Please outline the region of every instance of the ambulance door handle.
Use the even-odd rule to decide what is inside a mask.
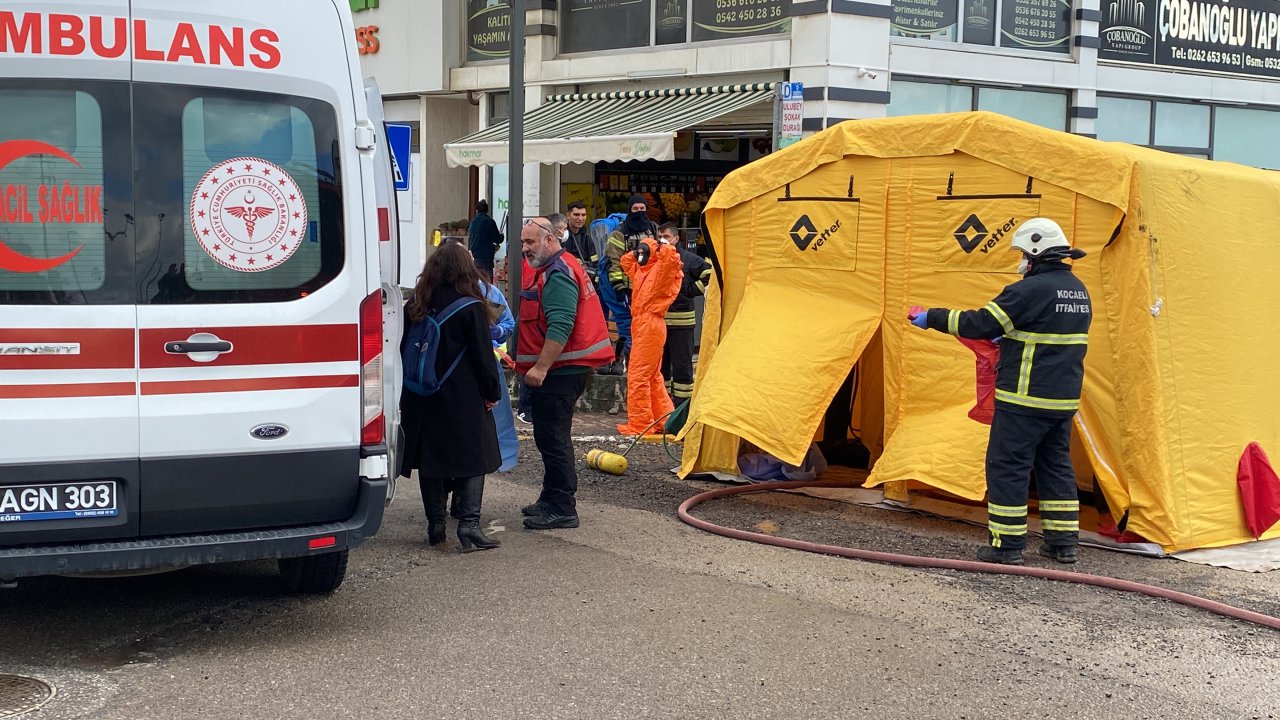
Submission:
[[[198,332],[191,335],[185,340],[165,342],[164,347],[166,354],[185,354],[192,361],[199,363],[206,363],[216,361],[221,354],[230,352],[234,349],[231,342],[223,340],[214,334],[205,332]]]
[[[231,351],[232,347],[231,343],[226,341],[204,342],[174,341],[165,343],[165,351],[170,354],[183,354],[212,352],[223,353]]]

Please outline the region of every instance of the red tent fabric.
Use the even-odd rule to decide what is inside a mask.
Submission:
[[[1280,480],[1272,467],[1266,454],[1256,442],[1251,442],[1243,452],[1238,465],[1237,480],[1247,526],[1256,540],[1280,520]]]

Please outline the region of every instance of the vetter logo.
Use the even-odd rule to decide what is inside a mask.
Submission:
[[[791,239],[800,251],[808,250],[812,245],[812,250],[816,252],[836,233],[841,229],[842,221],[838,220],[820,233],[807,214],[801,216],[793,225],[789,232]]]
[[[970,254],[977,248],[983,253],[987,253],[1017,225],[1016,217],[1012,217],[1001,225],[992,234],[975,214],[970,214],[954,232],[955,239],[965,253]]]

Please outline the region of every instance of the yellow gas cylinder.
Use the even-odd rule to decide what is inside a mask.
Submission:
[[[628,462],[625,456],[598,449],[591,449],[586,456],[587,462],[590,467],[612,475],[623,475],[628,467]]]

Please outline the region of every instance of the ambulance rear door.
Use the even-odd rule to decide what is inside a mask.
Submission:
[[[0,10],[0,31],[7,40],[0,58],[0,546],[131,538],[138,530],[138,420],[133,257],[135,235],[130,152],[127,0],[7,1]],[[72,28],[95,16],[102,54],[75,54],[77,32],[68,31],[71,51],[50,33],[50,13],[61,13]]]
[[[135,56],[133,71],[140,381],[141,533],[146,536],[311,524],[347,519],[357,501],[363,423],[361,309],[373,301],[372,317],[379,315],[382,295],[367,271],[365,217],[356,139],[358,87],[347,61],[351,23],[331,0],[224,0],[199,6],[167,0],[133,0]]]
[[[399,214],[391,148],[387,140],[381,94],[376,80],[367,77],[364,81],[365,98],[371,125],[377,135],[372,161],[372,176],[378,228],[376,256],[379,268],[379,279],[384,295],[384,369],[383,398],[391,482],[396,480],[401,442],[400,433],[399,402],[402,385],[402,371],[399,347],[403,329],[403,296],[399,286],[401,256],[399,230]],[[394,494],[394,483],[388,497],[388,503]],[[402,173],[409,173],[409,168],[397,168]]]

